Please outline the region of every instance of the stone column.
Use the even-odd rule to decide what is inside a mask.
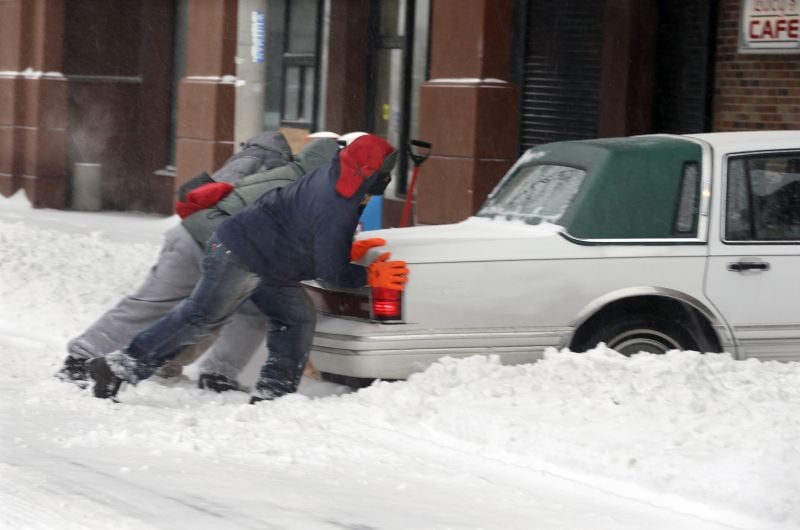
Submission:
[[[34,207],[64,208],[66,203],[66,173],[67,84],[62,72],[63,0],[8,0],[0,2],[0,95],[0,194],[9,195],[22,187]]]
[[[235,86],[235,59],[237,30],[237,0],[191,0],[189,6],[187,39],[186,76],[181,80],[179,90],[177,144],[177,187],[202,171],[211,172],[222,165],[234,150]]]
[[[416,190],[415,219],[416,224],[440,224],[460,221],[474,213],[494,186],[517,158],[519,110],[518,89],[509,82],[512,30],[512,0],[432,0],[430,54],[430,79],[420,88],[420,138],[433,143],[432,155],[421,168]]]

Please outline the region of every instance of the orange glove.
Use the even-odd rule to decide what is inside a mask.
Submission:
[[[353,243],[351,248],[350,259],[352,261],[359,261],[367,252],[370,248],[382,246],[386,244],[385,240],[381,238],[368,238],[370,239],[358,240]]]
[[[391,254],[388,252],[382,254],[368,266],[367,271],[368,284],[372,287],[389,289],[402,291],[407,280],[408,269],[405,261],[387,261]]]

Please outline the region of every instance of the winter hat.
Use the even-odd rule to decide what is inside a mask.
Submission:
[[[396,159],[396,152],[394,147],[385,140],[375,135],[365,134],[352,141],[339,154],[340,172],[336,185],[336,190],[342,197],[351,198],[355,193],[368,178],[377,172],[388,174],[394,166]]]
[[[319,131],[312,133],[308,134],[305,138],[304,144],[306,145],[318,139],[322,138],[335,140],[339,139],[340,135],[334,132],[328,131]]]
[[[360,137],[369,134],[361,131],[353,131],[355,132],[350,132],[340,135],[338,139],[341,145],[344,146],[348,145]]]

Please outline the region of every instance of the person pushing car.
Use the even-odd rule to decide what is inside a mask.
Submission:
[[[147,378],[186,347],[201,340],[249,297],[268,318],[267,342],[269,353],[251,397],[251,403],[272,399],[296,391],[310,349],[316,318],[315,310],[300,281],[320,279],[345,287],[371,286],[403,290],[409,272],[404,261],[389,261],[390,253],[383,253],[366,268],[351,262],[351,253],[363,255],[370,247],[384,243],[381,239],[355,245],[352,241],[362,208],[372,195],[381,194],[389,183],[397,155],[394,147],[378,136],[366,134],[355,139],[335,155],[330,165],[312,172],[284,187],[264,195],[251,207],[229,218],[219,226],[206,245],[202,277],[189,298],[135,337],[126,349],[93,359],[87,365],[94,383],[94,396],[107,399],[116,395],[123,381],[134,383]]]

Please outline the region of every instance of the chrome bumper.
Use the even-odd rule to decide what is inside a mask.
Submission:
[[[562,348],[573,328],[536,329],[532,328],[429,329],[415,324],[382,324],[356,321],[320,315],[312,346],[311,359],[317,371],[362,378],[404,379],[416,372],[421,371],[440,358],[448,356],[459,358],[477,355],[499,355],[503,364],[515,364],[533,362],[540,359],[546,347]]]

